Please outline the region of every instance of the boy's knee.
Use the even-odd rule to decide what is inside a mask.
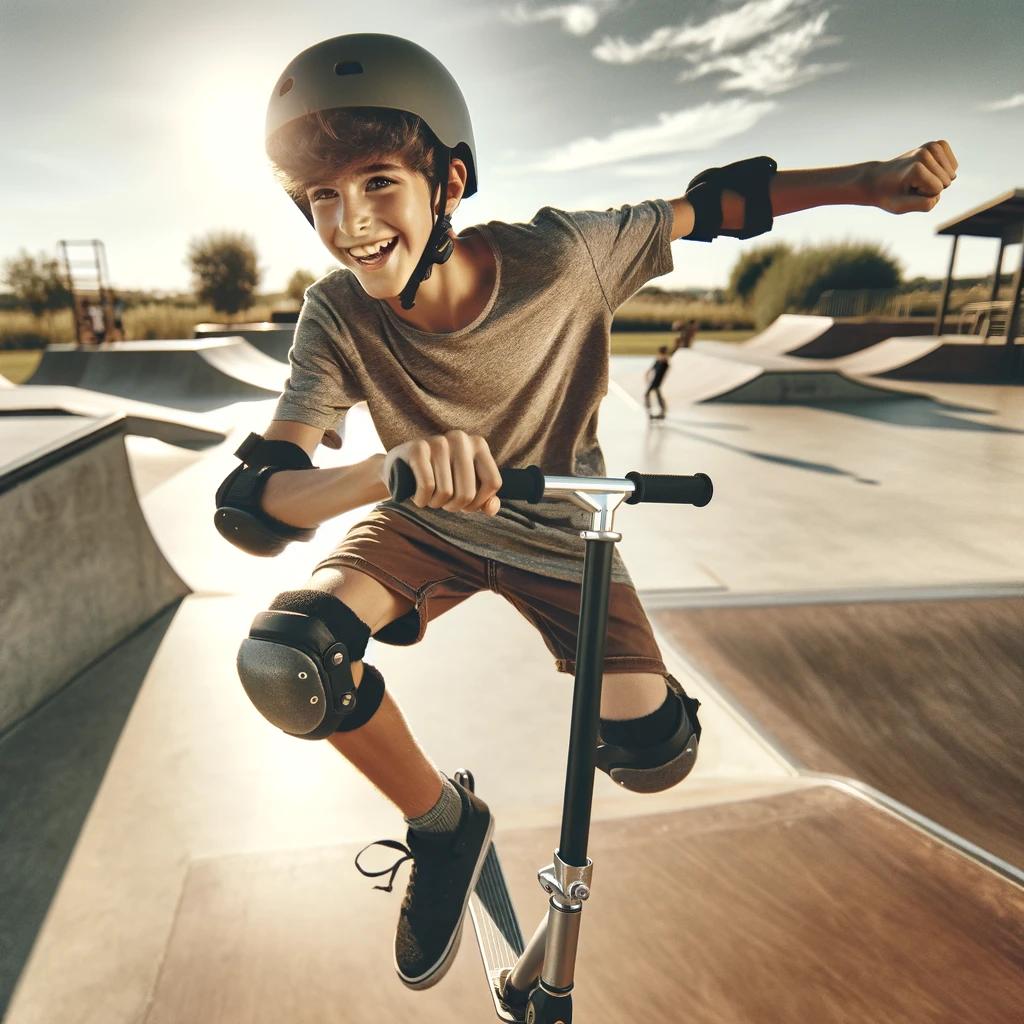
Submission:
[[[341,600],[330,594],[314,590],[285,591],[274,600],[269,611],[258,614],[239,650],[237,664],[240,679],[255,708],[269,721],[291,735],[308,739],[322,739],[336,731],[351,731],[365,724],[379,707],[384,695],[384,679],[374,667],[362,661],[370,634],[369,627]]]

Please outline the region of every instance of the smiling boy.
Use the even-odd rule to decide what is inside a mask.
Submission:
[[[416,742],[378,670],[362,660],[369,637],[398,646],[418,643],[430,620],[483,589],[499,592],[536,628],[560,672],[573,673],[586,513],[570,504],[500,502],[500,466],[538,465],[549,474],[606,476],[596,433],[598,410],[608,385],[608,334],[614,311],[643,284],[672,270],[671,240],[710,240],[721,232],[749,238],[770,228],[773,216],[828,203],[870,204],[897,212],[930,209],[955,175],[956,162],[946,143],[931,143],[893,161],[780,173],[766,156],[699,174],[684,196],[599,212],[540,209],[529,224],[494,221],[455,233],[449,220],[461,201],[477,192],[477,158],[468,110],[458,85],[436,58],[412,42],[389,35],[358,34],[323,41],[296,57],[277,81],[267,114],[267,148],[279,181],[341,267],[308,288],[290,354],[291,376],[265,435],[251,435],[237,453],[242,461],[218,490],[216,525],[227,538],[252,553],[271,555],[343,512],[374,504],[298,590],[284,592],[255,621],[238,654],[239,677],[259,712],[290,735],[328,740],[401,810],[409,829],[403,858],[384,875],[414,861],[395,939],[395,970],[411,989],[432,986],[448,971],[495,824],[487,804],[436,769]],[[599,767],[627,789],[651,793],[678,784],[693,766],[700,734],[697,705],[667,671],[628,572],[615,552],[601,706]],[[314,469],[316,446],[360,400],[365,402],[387,452],[338,469]],[[410,504],[391,502],[386,481],[397,458],[410,464],[418,486]],[[443,686],[445,665],[430,665],[434,684]]]

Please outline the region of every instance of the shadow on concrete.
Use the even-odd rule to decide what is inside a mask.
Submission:
[[[0,737],[0,864],[0,904],[4,909],[0,931],[0,1019],[6,1012],[18,978],[25,965],[145,676],[178,607],[169,607],[75,677],[68,684]]]
[[[879,481],[863,478],[833,465],[757,451],[714,438],[704,436],[698,432],[680,428],[670,418],[659,422],[655,429],[659,431],[670,430],[678,434],[764,462],[835,477],[845,477],[856,482],[874,486],[878,485]]]
[[[886,423],[897,426],[1017,435],[1024,434],[1024,430],[976,422],[949,413],[964,413],[977,416],[990,416],[995,414],[989,409],[938,402],[934,400],[924,402],[915,400],[901,401],[884,400],[880,401],[834,402],[806,407]]]

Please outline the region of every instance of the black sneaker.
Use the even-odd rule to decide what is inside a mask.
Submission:
[[[391,873],[388,885],[374,887],[390,893],[398,868],[407,860],[414,860],[401,910],[395,942],[394,961],[399,978],[410,989],[423,989],[433,986],[447,973],[458,951],[466,910],[491,844],[494,821],[487,804],[453,780],[462,800],[462,819],[454,833],[419,833],[407,829],[406,845],[390,840],[381,840],[365,848],[356,858],[356,869],[369,878]],[[374,845],[382,845],[405,853],[392,867],[380,872],[367,872],[358,865],[358,856]]]

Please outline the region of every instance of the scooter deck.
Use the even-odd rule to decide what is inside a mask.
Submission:
[[[470,898],[469,909],[496,1013],[501,1020],[513,1024],[525,1018],[517,1015],[500,1000],[499,991],[503,973],[514,966],[525,948],[525,944],[495,848],[492,843],[475,889]]]

